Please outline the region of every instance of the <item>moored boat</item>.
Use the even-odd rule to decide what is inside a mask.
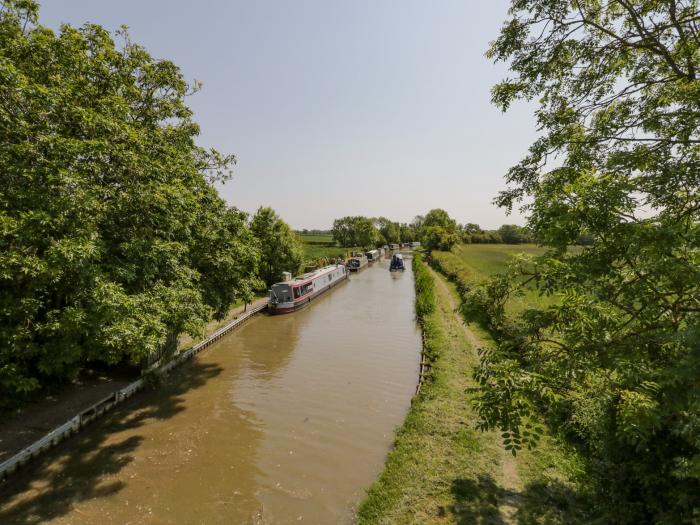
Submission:
[[[348,274],[345,265],[337,264],[324,267],[314,271],[303,274],[293,279],[289,279],[283,282],[273,284],[270,291],[269,310],[272,314],[277,314],[293,312],[307,305],[313,299],[347,278]]]
[[[346,265],[348,270],[352,272],[357,272],[368,265],[368,259],[366,255],[362,254],[355,254],[349,258]]]
[[[371,263],[375,262],[380,259],[381,255],[379,250],[375,249],[367,252],[365,254],[367,258],[369,263]]]

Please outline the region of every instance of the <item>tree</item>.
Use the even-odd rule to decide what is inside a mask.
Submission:
[[[424,216],[420,215],[416,215],[410,225],[415,231],[419,231],[424,221]]]
[[[561,298],[553,306],[523,312],[516,323],[500,322],[496,311],[493,326],[502,337],[499,351],[485,352],[477,376],[483,388],[478,406],[485,427],[500,427],[514,452],[519,443],[531,444],[533,433],[523,434],[530,418],[543,411],[550,426],[581,449],[587,461],[587,473],[598,488],[604,523],[690,523],[700,511],[700,307],[700,177],[700,107],[698,5],[696,0],[626,0],[592,1],[513,0],[510,18],[489,51],[490,58],[508,62],[513,75],[493,88],[493,101],[505,111],[517,99],[538,100],[537,121],[542,134],[522,161],[506,175],[510,187],[498,197],[499,204],[509,209],[524,201],[531,231],[552,249],[540,259],[518,261],[509,274],[472,293],[473,304],[501,305],[527,282],[537,284],[541,292]],[[566,249],[586,234],[593,243],[576,251]]]
[[[507,244],[518,244],[532,241],[531,240],[529,233],[526,229],[515,225],[503,225],[499,228],[498,233],[503,242]]]
[[[118,49],[108,32],[94,24],[78,29],[64,25],[58,34],[38,24],[38,6],[30,0],[3,0],[0,4],[0,141],[0,170],[3,180],[0,199],[0,405],[5,406],[53,380],[72,380],[87,361],[140,363],[147,355],[173,346],[182,331],[197,334],[211,313],[222,313],[234,298],[247,295],[255,277],[257,251],[248,244],[247,228],[216,194],[208,181],[225,179],[235,158],[195,146],[198,128],[184,99],[197,88],[186,83],[176,65],[166,60],[156,60],[121,31],[122,45]]]
[[[459,240],[458,235],[439,226],[427,226],[422,229],[421,240],[422,245],[428,250],[436,250],[449,251]]]
[[[459,237],[457,233],[457,225],[456,221],[449,217],[448,213],[441,209],[432,209],[420,222],[420,226],[419,233],[421,242],[424,247],[429,250],[449,250],[459,241]]]
[[[384,217],[380,217],[374,220],[375,225],[383,239],[383,243],[388,244],[398,243],[401,242],[401,231],[398,223],[390,221],[390,220]]]
[[[365,249],[375,248],[380,242],[380,233],[370,219],[363,217],[356,217],[353,225],[355,236],[356,245],[360,246]]]
[[[463,225],[461,229],[467,234],[479,234],[483,233],[483,231],[478,224],[472,223],[468,223],[464,225]]]
[[[399,242],[412,242],[417,240],[418,238],[417,230],[415,228],[412,224],[401,223],[399,227],[400,236],[399,238]]]
[[[353,217],[344,217],[335,220],[331,231],[334,241],[343,247],[349,247],[355,245],[355,233],[353,227]]]
[[[445,210],[439,209],[433,209],[426,214],[419,228],[424,228],[432,226],[438,226],[449,232],[455,232],[457,228],[457,224],[455,220],[453,220]]]
[[[279,280],[285,270],[294,274],[300,270],[303,259],[303,248],[298,237],[284,221],[270,207],[260,207],[252,219],[250,227],[253,234],[257,240],[261,253],[260,265],[261,275],[268,287]]]
[[[333,239],[344,247],[349,247],[358,246],[364,248],[373,248],[379,244],[380,240],[380,234],[372,220],[361,216],[349,216],[334,220],[332,231]]]

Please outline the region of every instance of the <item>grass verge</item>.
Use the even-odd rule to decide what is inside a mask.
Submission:
[[[477,347],[493,344],[485,333],[469,330],[455,310],[459,303],[455,287],[429,269],[417,256],[414,260],[417,317],[424,334],[424,353],[432,366],[419,395],[415,397],[403,425],[397,431],[393,448],[387,458],[384,470],[377,481],[369,488],[367,497],[358,510],[358,524],[468,523],[483,524],[551,524],[582,523],[580,490],[573,481],[579,471],[577,461],[552,438],[545,437],[539,449],[522,453],[515,458],[504,451],[498,433],[476,431],[478,419],[471,405],[472,372],[477,363]]]
[[[436,289],[433,276],[417,256],[414,260],[414,273],[416,277],[416,304],[424,337],[425,353],[431,367],[420,393],[414,400],[402,427],[397,432],[393,449],[388,456],[384,471],[368,491],[368,495],[358,511],[358,524],[392,524],[434,522],[460,522],[471,519],[496,521],[499,514],[501,459],[503,455],[495,437],[475,430],[476,420],[464,391],[470,386],[470,372],[475,363],[475,355],[457,318],[440,290]]]

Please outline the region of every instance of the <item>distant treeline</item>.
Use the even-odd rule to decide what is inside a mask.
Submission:
[[[425,215],[417,215],[411,223],[401,223],[392,221],[384,217],[372,218],[361,216],[347,216],[335,220],[331,230],[301,230],[302,234],[313,235],[330,234],[339,245],[345,247],[361,247],[367,249],[389,244],[419,241],[428,249],[449,250],[457,243],[514,244],[538,242],[528,228],[512,224],[503,225],[496,230],[484,230],[476,223],[459,224],[443,209],[433,209]],[[589,236],[581,235],[578,240],[578,244],[590,244],[593,240]]]

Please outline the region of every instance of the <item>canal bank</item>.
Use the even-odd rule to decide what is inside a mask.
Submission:
[[[100,371],[88,370],[76,381],[55,394],[46,397],[24,407],[11,415],[6,414],[0,427],[0,483],[27,463],[77,432],[110,409],[143,388],[145,381],[144,377],[139,378],[135,368],[120,368]],[[188,359],[188,354],[195,354],[244,322],[245,318],[267,307],[267,298],[258,298],[250,305],[233,306],[223,320],[211,320],[204,329],[205,337],[196,343],[189,335],[179,340],[179,352],[172,360],[153,372],[160,375]]]
[[[549,436],[544,437],[539,449],[522,451],[516,458],[504,451],[499,433],[477,431],[478,417],[472,407],[472,373],[478,361],[477,349],[494,344],[485,332],[464,323],[458,310],[459,296],[454,285],[419,261],[424,280],[429,279],[431,283],[418,289],[417,312],[423,311],[424,349],[430,366],[428,375],[403,424],[398,430],[382,474],[371,487],[358,512],[359,525],[426,523],[555,524],[584,523],[585,499],[575,479],[579,472],[577,462]]]
[[[384,260],[297,313],[279,317],[261,316],[217,343],[191,363],[173,372],[159,389],[133,399],[71,441],[65,442],[0,488],[0,523],[297,523],[299,519],[313,523],[351,523],[353,510],[381,469],[396,426],[402,422],[416,384],[421,340],[414,321],[412,275],[391,275]]]

